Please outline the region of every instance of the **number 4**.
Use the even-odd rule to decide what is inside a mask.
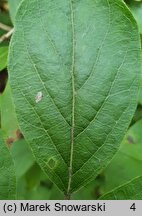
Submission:
[[[136,209],[135,203],[133,203],[130,208],[131,210],[135,211]]]

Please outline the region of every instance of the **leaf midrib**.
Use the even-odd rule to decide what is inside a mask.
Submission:
[[[69,173],[68,186],[67,190],[67,194],[69,195],[71,186],[72,174],[73,157],[74,138],[74,134],[75,120],[75,79],[74,75],[75,59],[75,37],[74,20],[73,3],[73,1],[71,0],[69,0],[70,2],[71,19],[71,23],[72,37],[72,56],[71,73],[72,89],[72,112],[71,129],[71,142],[70,157],[70,161],[68,173]]]

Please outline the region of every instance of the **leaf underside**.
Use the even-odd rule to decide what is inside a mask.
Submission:
[[[11,200],[15,199],[16,193],[16,182],[14,166],[10,153],[3,140],[0,137],[0,200]],[[0,134],[1,136],[1,131]]]
[[[142,185],[142,176],[138,177],[125,184],[124,185],[117,188],[101,197],[100,199],[103,200],[141,200],[142,198],[142,189],[141,191]]]
[[[138,82],[140,75],[140,45],[137,27],[135,22],[131,14],[124,4],[120,1],[108,0],[62,0],[58,1],[52,0],[24,0],[21,5],[16,16],[15,31],[11,44],[9,61],[10,81],[13,92],[17,115],[21,129],[26,139],[29,143],[35,156],[37,161],[50,178],[63,192],[68,194],[77,190],[93,179],[109,162],[117,150],[127,128],[135,109],[138,89]]]

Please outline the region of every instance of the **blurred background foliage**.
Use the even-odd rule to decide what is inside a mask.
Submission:
[[[10,86],[8,82],[7,63],[9,42],[10,38],[2,40],[4,35],[13,28],[16,11],[21,0],[0,0],[0,112],[0,124],[3,134],[4,139],[10,150],[15,163],[17,182],[17,199],[32,199],[30,200],[39,199],[63,199],[63,195],[43,172],[35,161],[35,160],[29,147],[20,131],[16,117],[12,97]],[[137,109],[131,123],[127,133],[123,141],[119,150],[106,169],[102,171],[94,181],[89,183],[86,187],[77,192],[73,195],[72,199],[96,199],[103,194],[125,183],[135,177],[142,175],[142,87],[140,89]],[[142,0],[125,0],[125,2],[133,14],[138,24],[139,32],[142,36]],[[141,80],[141,85],[142,86],[142,79]]]

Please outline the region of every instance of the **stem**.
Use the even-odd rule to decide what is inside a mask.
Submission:
[[[2,29],[6,31],[10,31],[12,28],[11,27],[4,24],[0,22],[0,29]]]
[[[7,33],[0,37],[0,43],[1,43],[6,40],[10,38],[14,31],[14,28],[12,29]]]
[[[69,194],[64,194],[64,200],[70,200],[71,199],[71,195]]]

